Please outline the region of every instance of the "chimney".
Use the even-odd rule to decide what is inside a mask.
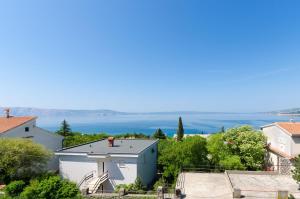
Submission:
[[[110,147],[114,147],[114,137],[108,137],[108,146]]]
[[[11,109],[7,108],[4,110],[6,118],[10,118],[10,110]]]

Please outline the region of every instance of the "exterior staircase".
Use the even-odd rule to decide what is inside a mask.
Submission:
[[[88,189],[88,193],[91,194],[95,193],[98,190],[99,186],[107,180],[109,179],[109,177],[108,172],[103,173],[101,176],[98,176],[96,177],[94,172],[90,174],[85,176],[81,182],[78,185],[80,189]]]

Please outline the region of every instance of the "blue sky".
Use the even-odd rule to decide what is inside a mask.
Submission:
[[[275,110],[285,108],[300,107],[300,94],[299,90],[300,80],[300,1],[226,0],[189,1],[163,0],[152,1],[138,0],[112,0],[78,1],[74,0],[32,1],[10,1],[0,1],[0,67],[1,71],[0,106],[26,106],[48,108],[94,109],[110,109],[122,111],[172,111],[181,110],[204,111],[256,111]]]

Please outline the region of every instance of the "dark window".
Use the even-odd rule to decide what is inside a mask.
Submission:
[[[33,136],[28,136],[24,137],[21,138],[24,138],[29,139],[35,137]]]
[[[25,132],[29,132],[29,127],[25,127]]]

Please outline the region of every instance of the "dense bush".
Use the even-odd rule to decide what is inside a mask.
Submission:
[[[13,180],[22,180],[27,181],[33,177],[37,176],[44,172],[46,168],[46,164],[51,156],[51,154],[46,148],[41,145],[36,143],[29,139],[13,138],[0,138],[0,167],[1,169],[0,182],[3,181],[6,183],[8,183]]]
[[[62,180],[59,176],[51,176],[48,178],[44,179],[40,181],[36,180],[31,181],[30,185],[26,187],[22,193],[21,192],[21,197],[25,199],[39,198],[52,199],[63,199],[80,198],[80,192],[76,185],[76,184],[70,182],[66,180]]]
[[[6,186],[4,190],[7,195],[12,197],[16,197],[17,196],[22,192],[25,187],[26,186],[24,181],[20,180],[18,181],[13,181]]]
[[[248,126],[241,126],[243,127],[233,128],[228,130],[224,133],[220,133],[209,136],[207,140],[207,148],[210,155],[210,160],[213,165],[221,167],[225,169],[232,169],[245,170],[243,169],[252,170],[262,170],[264,163],[264,159],[266,151],[265,147],[266,145],[266,138],[261,132],[255,131],[252,127]]]
[[[119,192],[120,189],[123,188],[128,192],[131,192],[143,194],[146,192],[146,188],[143,184],[140,178],[141,177],[137,177],[134,183],[128,184],[121,184],[116,186],[115,188],[115,192]]]
[[[206,147],[206,139],[199,136],[192,137],[188,137],[183,139],[182,141],[178,142],[172,139],[162,140],[159,141],[158,149],[159,153],[158,160],[158,168],[163,174],[164,179],[168,182],[171,183],[175,182],[177,176],[181,168],[195,168],[204,167],[208,166],[209,162],[207,156],[208,155]]]

